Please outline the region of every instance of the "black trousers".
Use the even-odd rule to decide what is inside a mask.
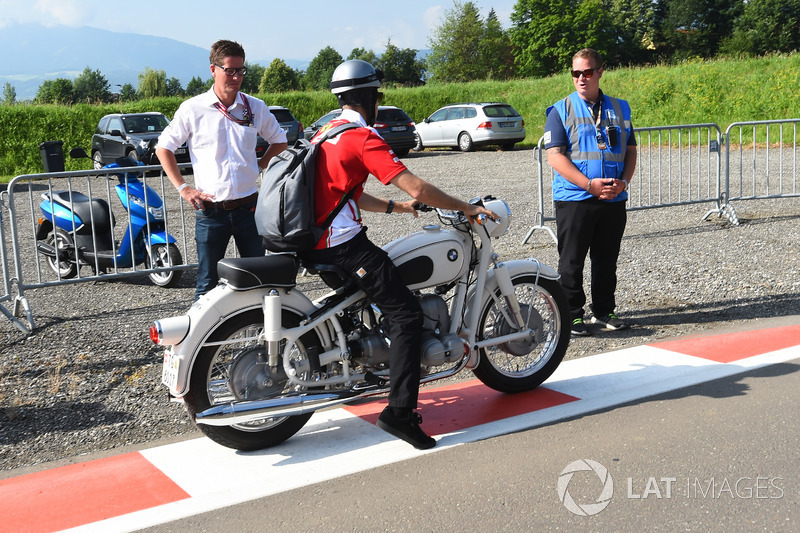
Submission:
[[[607,202],[595,199],[576,202],[555,202],[559,258],[558,270],[561,276],[561,284],[567,296],[572,319],[583,317],[586,295],[583,288],[584,265],[588,252],[591,262],[591,277],[590,282],[593,313],[598,316],[614,312],[616,307],[615,296],[617,280],[616,271],[621,242],[627,221],[626,202]]]
[[[390,330],[388,334],[391,341],[390,354],[390,382],[389,407],[405,409],[416,409],[419,391],[421,350],[422,311],[419,302],[402,281],[394,265],[384,250],[369,241],[364,228],[356,237],[345,243],[328,249],[304,252],[300,255],[304,260],[337,266],[350,274],[357,284],[378,307],[387,320]]]

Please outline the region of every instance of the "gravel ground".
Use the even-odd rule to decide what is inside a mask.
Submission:
[[[179,287],[167,290],[153,286],[146,277],[117,281],[94,282],[27,291],[37,328],[27,337],[0,314],[0,470],[7,470],[114,448],[197,433],[181,406],[168,401],[166,390],[160,383],[161,351],[146,338],[151,320],[185,312],[192,300],[195,278],[192,270],[186,272]],[[725,218],[700,219],[709,208],[707,204],[631,212],[619,264],[618,314],[633,325],[631,329],[617,332],[598,332],[594,337],[573,339],[567,353],[567,360],[663,339],[735,325],[758,326],[759,320],[779,316],[800,314],[800,280],[798,258],[800,203],[797,198],[734,203],[741,225],[732,227]],[[527,245],[520,244],[534,222],[537,200],[533,177],[536,170],[531,149],[504,152],[487,149],[476,152],[432,151],[409,155],[405,160],[409,168],[452,194],[466,199],[491,193],[508,201],[514,215],[511,231],[496,244],[502,259],[534,256],[554,267],[558,264],[555,246],[546,232],[536,232]],[[435,221],[433,214],[422,214],[418,221],[409,216],[365,214],[372,239],[379,244]],[[373,179],[369,190],[380,195],[404,199],[399,189],[383,188]],[[302,278],[300,288],[313,292],[321,286],[314,278]]]

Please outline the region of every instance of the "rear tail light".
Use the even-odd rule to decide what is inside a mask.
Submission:
[[[491,129],[492,127],[492,122],[490,121],[484,121],[486,122],[482,122],[477,128],[478,129]]]
[[[181,316],[168,318],[154,321],[149,329],[149,335],[150,339],[154,344],[161,345],[172,345],[180,343],[185,337],[189,330],[190,320],[188,316],[184,315]]]
[[[387,127],[387,124],[378,122],[377,121],[374,125],[375,128],[378,129],[383,129]]]
[[[302,122],[298,121],[298,131],[301,132],[305,129],[304,128]]]

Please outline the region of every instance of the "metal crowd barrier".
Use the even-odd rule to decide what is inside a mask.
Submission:
[[[726,176],[725,189],[728,201],[734,200],[739,201],[800,196],[800,183],[798,183],[798,126],[800,119],[732,123],[725,131],[726,148]]]
[[[25,294],[27,290],[93,281],[125,278],[175,270],[184,270],[196,267],[197,263],[194,242],[194,212],[184,209],[184,204],[158,164],[131,168],[90,170],[23,175],[14,178],[0,197],[0,252],[3,263],[3,293],[0,297],[0,303],[14,299],[13,313],[0,304],[0,310],[22,331],[28,333],[36,327],[29,302]],[[142,183],[151,187],[162,197],[165,232],[174,236],[183,259],[183,264],[157,268],[147,268],[144,263],[123,269],[114,258],[112,266],[101,266],[97,257],[87,259],[88,265],[78,267],[74,277],[67,279],[47,265],[47,257],[42,251],[42,242],[37,243],[36,234],[39,221],[43,214],[40,205],[46,192],[50,196],[57,191],[66,191],[70,198],[76,193],[103,200],[110,206],[115,224],[113,228],[114,256],[119,251],[118,247],[126,232],[132,232],[132,222],[113,186],[119,183],[117,176],[123,172],[137,174]],[[14,272],[10,272],[6,246],[9,233]],[[93,235],[99,234],[93,215],[86,223],[91,225]],[[27,326],[17,319],[24,313],[27,319]],[[66,232],[74,238],[76,227]],[[3,216],[7,211],[8,215],[7,226]],[[191,167],[188,163],[179,166],[185,168]],[[53,244],[58,245],[57,236]]]
[[[628,210],[650,209],[692,204],[711,203],[716,204],[701,217],[703,221],[713,214],[726,217],[732,225],[738,225],[739,221],[732,201],[800,196],[800,184],[797,177],[798,155],[798,119],[744,122],[731,124],[723,134],[719,126],[713,123],[641,128],[634,128],[638,152],[637,165],[629,193]],[[534,153],[537,164],[538,208],[531,227],[523,240],[525,245],[537,230],[546,231],[557,244],[557,236],[544,222],[555,220],[552,197],[553,170],[546,162],[543,138],[541,138]]]

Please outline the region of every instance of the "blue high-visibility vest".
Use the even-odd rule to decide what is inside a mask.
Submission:
[[[628,141],[632,133],[630,105],[626,101],[603,95],[601,107],[601,119],[598,126],[588,105],[576,91],[566,98],[556,103],[550,112],[557,111],[565,129],[569,143],[566,154],[582,173],[589,178],[621,178]],[[577,201],[593,198],[586,190],[572,183],[556,172],[553,184],[553,201]],[[616,142],[611,145],[608,132],[611,127],[616,130]],[[628,195],[626,190],[610,201],[622,201],[627,199]],[[598,135],[605,143],[607,148],[600,150]]]

